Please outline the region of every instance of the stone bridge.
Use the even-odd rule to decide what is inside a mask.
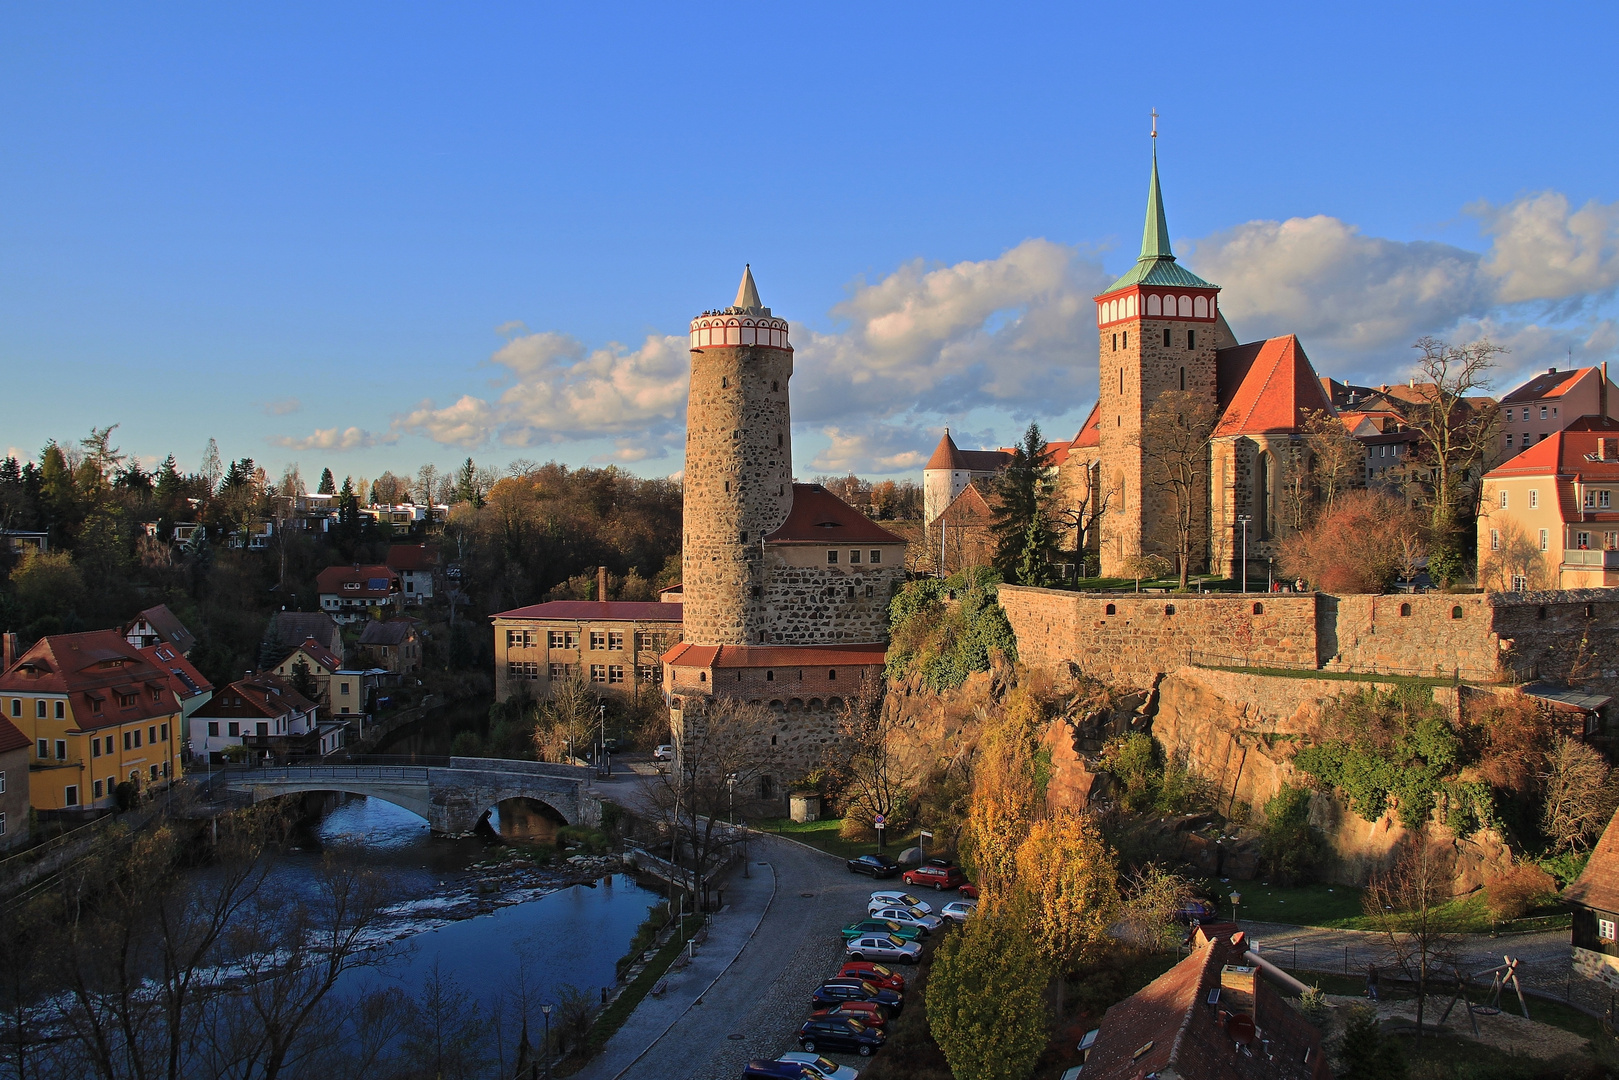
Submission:
[[[397,765],[375,757],[364,763],[319,764],[234,770],[224,784],[229,791],[250,794],[254,802],[300,792],[343,792],[380,799],[402,807],[426,819],[434,833],[455,835],[472,831],[485,813],[507,799],[524,798],[544,803],[570,825],[600,825],[602,804],[587,788],[594,778],[593,768],[516,760],[452,757],[423,765],[402,757]]]

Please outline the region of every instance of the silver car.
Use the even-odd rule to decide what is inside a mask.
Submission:
[[[783,1054],[775,1060],[806,1065],[814,1074],[829,1080],[857,1080],[859,1071],[849,1066],[839,1065],[822,1055],[802,1051]]]
[[[895,936],[886,934],[860,935],[846,944],[846,955],[851,959],[912,963],[918,963],[922,949],[918,942],[907,942]]]
[[[919,928],[926,933],[931,933],[943,926],[943,920],[938,916],[926,913],[917,908],[895,906],[882,908],[871,913],[873,918],[885,920]]]
[[[879,909],[889,907],[901,907],[918,909],[927,914],[934,914],[934,909],[927,903],[913,895],[900,890],[881,890],[871,893],[867,912],[873,914]]]
[[[971,899],[954,901],[945,905],[941,913],[943,917],[959,924],[964,923],[977,906],[977,901]]]

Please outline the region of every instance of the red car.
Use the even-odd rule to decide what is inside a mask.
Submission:
[[[975,900],[979,899],[979,891],[977,885],[970,883],[963,883],[959,888],[959,894],[965,899],[970,899]]]
[[[969,883],[958,867],[953,866],[922,865],[906,872],[901,876],[904,884],[915,887],[931,887],[937,890],[954,889]]]
[[[897,993],[903,993],[906,983],[905,976],[879,963],[860,960],[849,960],[844,963],[838,973],[838,978],[858,978],[870,983],[881,989],[891,990]]]
[[[881,1029],[885,1027],[887,1019],[886,1010],[880,1005],[874,1002],[860,1001],[844,1001],[833,1007],[812,1012],[810,1018],[814,1020],[835,1019],[849,1019],[856,1020],[869,1027]]]

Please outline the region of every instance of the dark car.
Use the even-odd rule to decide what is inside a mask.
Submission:
[[[774,1060],[755,1059],[747,1063],[742,1074],[743,1080],[803,1080],[811,1075],[806,1067],[799,1063]]]
[[[901,868],[899,864],[887,855],[879,854],[867,854],[848,860],[846,864],[850,872],[867,874],[875,878],[887,878],[899,873]]]
[[[860,1001],[873,1002],[884,1007],[891,1016],[897,1017],[903,1009],[903,996],[893,991],[881,989],[861,979],[849,978],[828,979],[812,995],[812,1010],[829,1009],[844,1001]]]
[[[1176,920],[1189,925],[1209,920],[1216,914],[1215,910],[1212,904],[1200,899],[1193,898],[1188,900],[1179,907],[1175,913]]]
[[[884,1045],[885,1037],[882,1032],[848,1018],[812,1018],[803,1024],[798,1034],[798,1040],[802,1049],[807,1052],[818,1053],[837,1050],[852,1051],[862,1056],[870,1056]]]

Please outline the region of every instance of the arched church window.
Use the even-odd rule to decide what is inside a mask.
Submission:
[[[1161,299],[1158,294],[1152,294],[1148,296],[1146,306],[1146,312],[1149,317],[1154,316],[1158,316],[1162,314],[1162,308]]]
[[[1272,507],[1273,499],[1273,458],[1268,452],[1260,452],[1256,458],[1254,470],[1254,500],[1258,529],[1258,538],[1262,540],[1270,537],[1273,525]]]
[[[1181,295],[1178,300],[1178,315],[1181,317],[1191,317],[1193,309],[1192,306],[1192,298],[1188,295]]]
[[[1194,316],[1200,318],[1204,318],[1208,317],[1208,307],[1207,298],[1203,296],[1197,296],[1194,301]]]
[[[1186,388],[1186,370],[1184,366],[1179,369],[1180,383],[1179,389],[1184,392]]]

